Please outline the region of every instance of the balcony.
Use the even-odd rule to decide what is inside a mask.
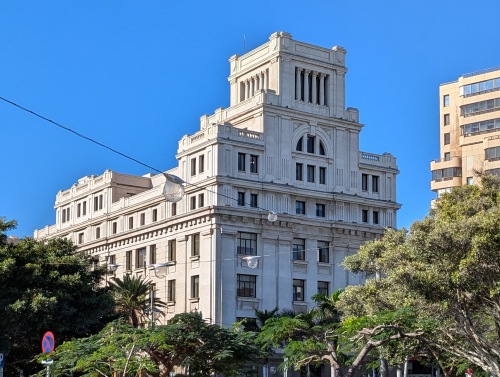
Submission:
[[[455,156],[457,157],[452,157],[448,159],[438,159],[431,162],[431,171],[448,168],[461,168],[462,166],[462,161],[461,157]]]

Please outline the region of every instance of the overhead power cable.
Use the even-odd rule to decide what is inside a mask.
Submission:
[[[64,130],[72,133],[77,136],[93,143],[121,156],[126,158],[152,170],[161,174],[164,174],[164,172],[135,158],[130,156],[104,144],[92,138],[82,134],[47,117],[42,115],[19,104],[4,97],[0,96],[0,100],[1,100],[26,112],[43,120]],[[207,190],[207,191],[234,201],[238,202],[238,199],[233,198],[224,194],[216,192],[205,187],[202,187],[198,185],[184,181],[185,184],[201,189]],[[267,209],[257,206],[253,207],[254,208],[273,213],[275,213]],[[245,202],[244,204],[250,204]]]

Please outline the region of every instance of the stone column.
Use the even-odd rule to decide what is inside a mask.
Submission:
[[[296,82],[295,99],[297,100],[301,100],[301,79],[300,81],[301,76],[301,72],[302,70],[298,68],[296,68]]]
[[[320,91],[319,105],[324,106],[325,104],[325,84],[324,86],[325,80],[325,76],[323,73],[319,73],[320,83],[320,87],[319,91]]]
[[[309,84],[308,79],[310,71],[308,70],[304,70],[304,102],[308,103],[309,101],[310,103],[309,94]]]
[[[318,73],[314,71],[311,72],[312,84],[312,96],[311,101],[313,104],[317,104],[317,88],[316,83],[317,75]]]
[[[245,84],[246,84],[246,94],[245,99],[251,98],[250,97],[250,84],[248,79]]]
[[[263,89],[266,90],[268,89],[268,76],[267,71],[266,69],[263,73]]]

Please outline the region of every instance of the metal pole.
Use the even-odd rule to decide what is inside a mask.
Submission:
[[[150,302],[151,320],[151,327],[153,330],[155,326],[154,313],[154,302],[153,289],[153,285],[150,285]]]

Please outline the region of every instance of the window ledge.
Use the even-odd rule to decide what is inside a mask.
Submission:
[[[194,256],[190,256],[190,260],[193,261],[198,261],[200,258],[200,256],[198,255]]]
[[[192,303],[196,303],[200,301],[200,298],[198,297],[196,298],[191,298],[188,300]]]
[[[305,266],[309,263],[305,260],[293,260],[293,263],[299,265],[305,265]]]
[[[166,304],[168,307],[175,306],[175,301],[167,301]]]

